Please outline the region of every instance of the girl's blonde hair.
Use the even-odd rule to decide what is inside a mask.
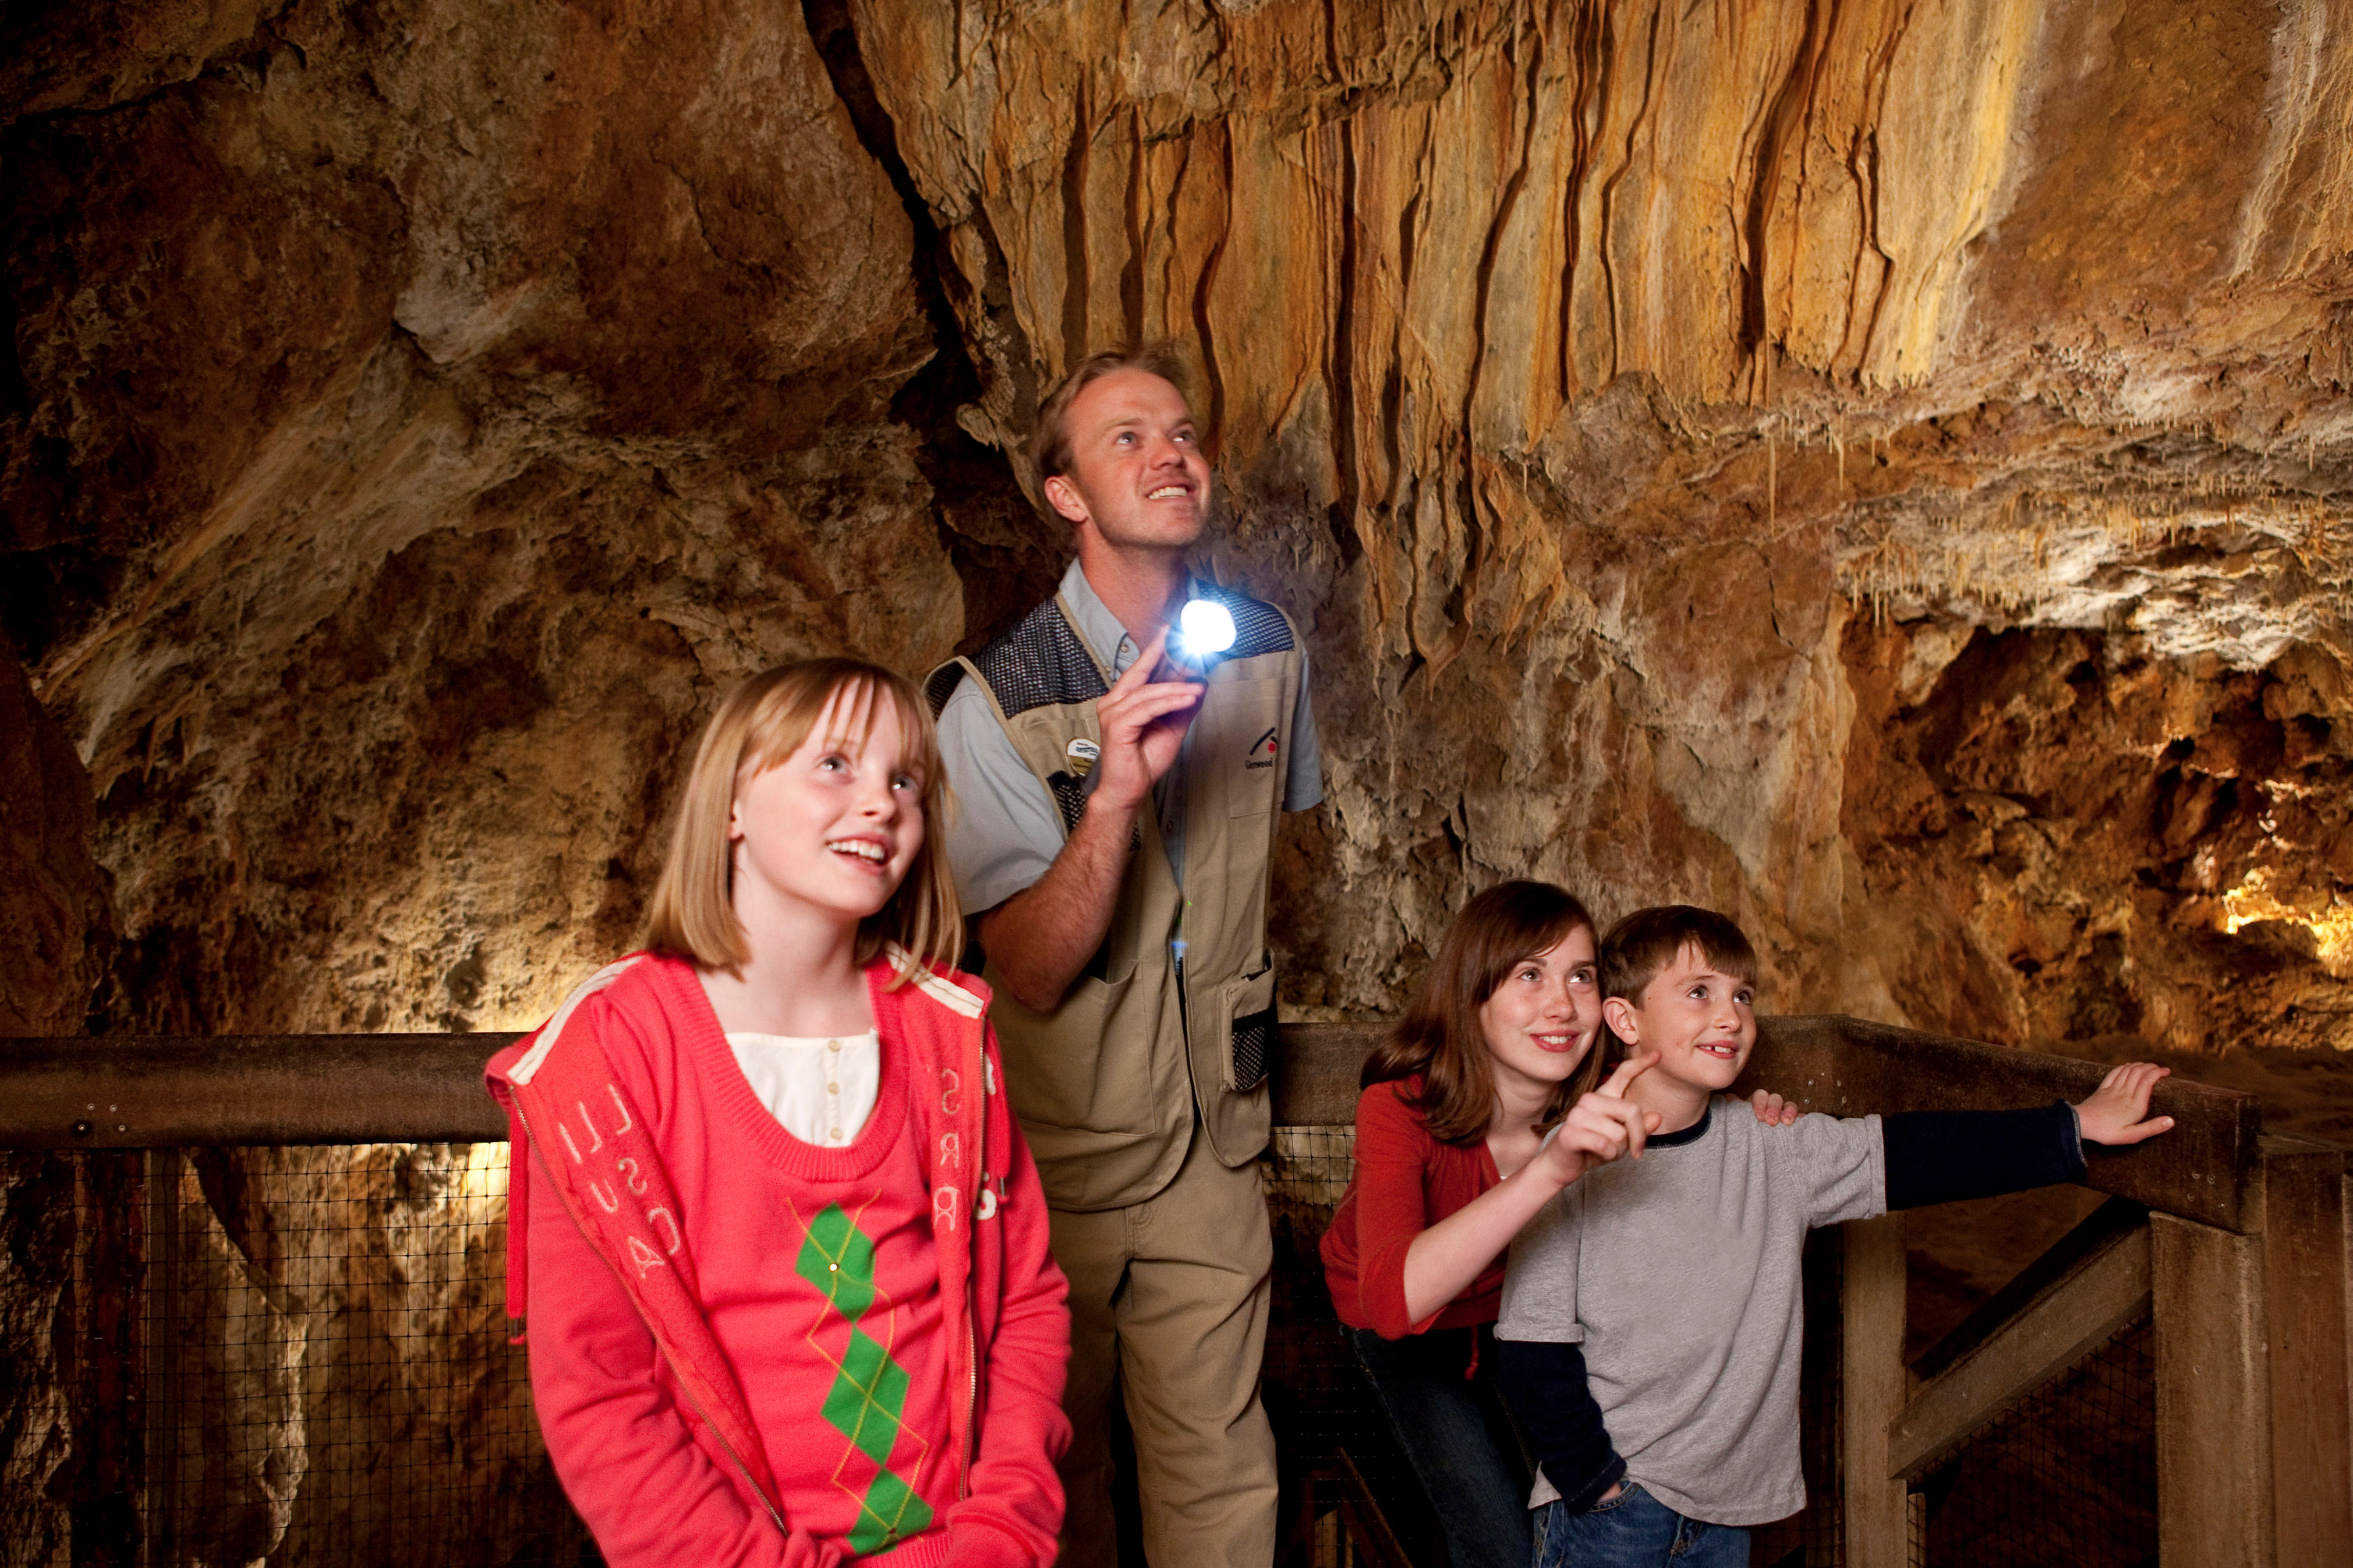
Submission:
[[[952,968],[963,944],[963,921],[940,837],[951,806],[932,714],[911,680],[863,659],[824,658],[777,667],[748,679],[728,694],[705,729],[687,780],[666,860],[649,901],[643,946],[691,959],[707,968],[732,969],[750,956],[748,942],[732,904],[733,857],[729,826],[739,782],[783,762],[802,746],[838,690],[848,698],[839,713],[864,713],[870,733],[877,701],[887,698],[895,710],[907,750],[902,763],[921,773],[924,841],[891,900],[860,927],[855,955],[864,965],[893,941],[902,949],[890,988],[904,984],[926,966],[944,973]]]

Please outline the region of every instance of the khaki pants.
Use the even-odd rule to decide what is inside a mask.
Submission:
[[[1228,1170],[1196,1129],[1187,1159],[1171,1185],[1143,1204],[1103,1212],[1050,1212],[1052,1251],[1070,1280],[1072,1347],[1065,1404],[1075,1432],[1060,1470],[1069,1500],[1059,1562],[1064,1568],[1114,1568],[1117,1560],[1112,1504],[1111,1400],[1123,1388],[1136,1452],[1144,1545],[1152,1568],[1267,1568],[1274,1552],[1278,1486],[1273,1439],[1258,1390],[1270,1299],[1271,1237],[1258,1167]]]

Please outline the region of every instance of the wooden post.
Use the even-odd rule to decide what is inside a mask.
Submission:
[[[2272,1428],[2264,1328],[2263,1237],[2239,1235],[2168,1215],[2151,1215],[2152,1308],[2156,1349],[2159,1560],[2169,1568],[2270,1568],[2274,1559]]]
[[[1910,1514],[1907,1485],[1891,1475],[1889,1426],[1906,1403],[1906,1376],[1904,1360],[1906,1265],[1903,1216],[1894,1213],[1875,1219],[1848,1223],[1843,1228],[1841,1433],[1846,1557],[1850,1568],[1908,1568]]]
[[[2263,1274],[2266,1294],[2278,1568],[2348,1568],[2353,1563],[2353,1395],[2347,1362],[2347,1285],[2344,1153],[2334,1147],[2290,1140],[2263,1139]]]

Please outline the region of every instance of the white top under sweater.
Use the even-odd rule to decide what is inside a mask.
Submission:
[[[745,1031],[727,1032],[725,1038],[735,1059],[760,1101],[792,1136],[820,1148],[843,1148],[855,1140],[878,1101],[880,1068],[879,1032],[871,1029],[860,1035],[827,1037],[795,1037]]]

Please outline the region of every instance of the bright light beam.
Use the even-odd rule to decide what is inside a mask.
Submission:
[[[1182,607],[1177,638],[1179,657],[1198,668],[1206,668],[1208,662],[1232,647],[1239,636],[1234,620],[1225,606],[1212,600],[1194,598]]]

